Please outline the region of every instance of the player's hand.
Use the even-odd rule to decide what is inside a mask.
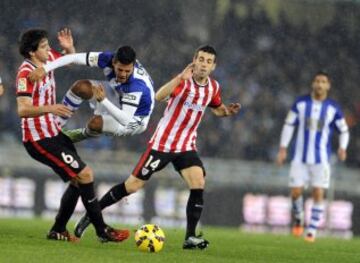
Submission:
[[[277,155],[276,161],[277,165],[282,166],[285,161],[287,157],[287,149],[283,147],[280,147],[279,151]]]
[[[49,105],[44,107],[48,107],[45,110],[45,111],[61,117],[71,117],[73,113],[69,108],[62,104],[56,104],[54,105]]]
[[[0,84],[0,95],[1,97],[4,93],[4,88],[2,84]]]
[[[345,150],[341,148],[339,148],[337,153],[338,155],[339,160],[341,161],[345,161],[347,157],[347,155],[346,150]]]
[[[28,78],[32,83],[33,83],[42,79],[46,76],[46,72],[44,68],[42,67],[38,68],[37,68],[33,70],[33,71],[29,73]]]
[[[60,30],[57,37],[59,42],[59,45],[65,50],[67,54],[74,53],[75,53],[75,49],[72,35],[71,30],[67,28],[63,28],[65,29]]]
[[[192,78],[193,74],[194,63],[189,63],[191,64],[188,64],[186,68],[182,71],[183,72],[179,74],[179,78],[182,80],[188,80]]]
[[[105,99],[106,95],[105,88],[101,84],[97,86],[94,86],[93,88],[93,92],[95,99],[99,102],[103,101]]]
[[[233,115],[238,113],[239,112],[241,108],[241,104],[239,103],[231,103],[227,106],[228,114],[227,116]]]

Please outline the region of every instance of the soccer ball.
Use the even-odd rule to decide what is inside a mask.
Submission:
[[[165,239],[165,235],[163,231],[159,226],[152,224],[147,224],[142,226],[136,231],[135,236],[136,246],[137,246],[139,250],[146,252],[159,252],[163,247]]]

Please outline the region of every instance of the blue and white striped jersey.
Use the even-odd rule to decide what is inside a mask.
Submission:
[[[315,164],[328,162],[331,154],[331,137],[334,129],[341,133],[348,133],[348,127],[344,118],[341,110],[337,103],[330,99],[326,99],[323,101],[316,101],[309,95],[298,98],[293,105],[286,118],[285,124],[297,127],[297,133],[296,140],[294,145],[293,162],[298,163]]]
[[[134,71],[126,83],[120,83],[116,82],[115,73],[112,66],[112,60],[115,53],[106,51],[107,52],[88,52],[87,63],[90,66],[96,66],[103,69],[105,76],[111,87],[119,97],[120,108],[124,110],[128,107],[138,107],[134,115],[135,116],[147,117],[151,115],[154,107],[154,91],[153,82],[150,76],[138,60],[135,62]]]

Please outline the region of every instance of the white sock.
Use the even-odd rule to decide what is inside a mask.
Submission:
[[[65,95],[62,101],[63,104],[67,107],[73,112],[75,112],[80,106],[83,101],[83,99],[73,93],[71,89],[69,89]],[[59,123],[61,126],[65,125],[67,121],[70,118],[66,117],[59,117]]]
[[[310,221],[308,227],[308,233],[313,234],[311,235],[315,236],[318,228],[320,224],[320,219],[321,221],[324,210],[324,206],[323,202],[317,202],[319,203],[314,203],[311,210],[311,216]]]
[[[303,203],[303,196],[300,196],[296,199],[292,199],[292,211],[294,219],[298,222],[295,223],[300,223],[300,225],[303,225],[304,218]]]

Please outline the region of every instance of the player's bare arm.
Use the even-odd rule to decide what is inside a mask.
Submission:
[[[241,107],[240,103],[230,103],[230,104],[226,106],[225,104],[221,104],[219,107],[211,109],[214,114],[219,117],[226,117],[231,116],[236,114],[240,111]]]
[[[276,160],[276,164],[280,166],[283,165],[287,157],[287,148],[285,147],[280,147],[277,156]]]
[[[33,117],[41,116],[47,113],[52,113],[58,116],[67,117],[71,117],[72,113],[65,105],[61,104],[50,105],[42,106],[33,106],[32,103],[32,99],[28,97],[22,96],[21,96],[17,98],[17,111],[20,118]]]
[[[4,93],[4,88],[2,84],[0,84],[0,95],[1,97]]]
[[[193,73],[193,68],[194,64],[190,63],[183,71],[174,78],[167,83],[162,86],[156,93],[155,98],[158,101],[163,101],[167,99],[172,93],[177,86],[181,83],[181,81],[190,79],[192,77]]]
[[[337,153],[338,155],[339,160],[341,161],[345,161],[347,157],[347,153],[345,149],[339,148]]]
[[[72,34],[70,29],[68,28],[64,28],[58,32],[57,36],[59,43],[59,44],[62,48],[64,50],[65,54],[72,54],[76,52],[74,45]]]

